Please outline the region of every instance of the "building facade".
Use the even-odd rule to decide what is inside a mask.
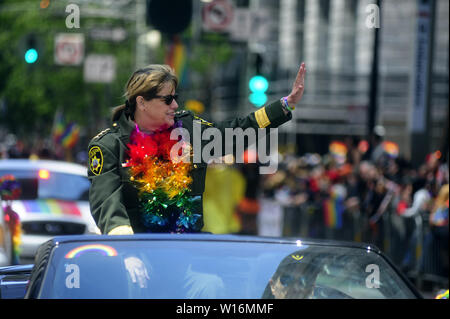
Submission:
[[[243,59],[247,64],[243,77],[249,78],[253,74],[251,55],[255,51],[263,57],[263,71],[269,79],[269,101],[278,98],[289,91],[301,60],[307,63],[307,85],[302,105],[294,113],[294,120],[280,128],[280,132],[287,135],[286,143],[312,136],[321,141],[349,135],[364,138],[368,135],[367,120],[371,84],[370,77],[374,46],[374,29],[368,27],[367,20],[373,17],[375,0],[250,0],[235,2],[237,6],[244,4],[251,10],[267,10],[271,18],[264,22],[268,34],[262,39],[250,38],[248,42],[248,55]],[[375,123],[386,128],[386,139],[398,143],[401,152],[406,158],[410,158],[412,141],[410,129],[417,34],[418,0],[383,0],[379,13],[379,68],[377,104]],[[445,143],[444,133],[448,128],[448,94],[449,4],[448,0],[436,0],[436,11],[434,25],[433,62],[431,81],[429,140],[428,152],[434,151]],[[217,107],[211,115],[220,119],[228,116],[227,99],[219,94],[215,100]],[[248,102],[246,81],[242,81],[239,108],[239,113],[246,113],[254,107]],[[308,146],[302,150],[309,151]],[[318,145],[313,141],[310,145]]]

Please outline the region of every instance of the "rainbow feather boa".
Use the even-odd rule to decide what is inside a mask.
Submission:
[[[4,215],[3,217],[5,221],[9,228],[11,234],[12,240],[12,264],[20,264],[19,258],[21,241],[21,237],[22,231],[20,219],[18,214],[12,210],[11,205],[9,201],[15,200],[19,198],[21,193],[20,185],[13,175],[5,175],[0,178],[0,193],[1,199],[5,201],[6,205],[3,206]]]
[[[22,233],[21,224],[18,214],[12,210],[11,206],[8,205],[3,207],[4,213],[4,217],[5,221],[9,228],[11,234],[12,240],[12,264],[15,265],[20,264],[19,256],[21,251],[20,247],[21,243],[21,237]]]
[[[128,154],[129,158],[123,167],[129,167],[130,179],[138,191],[140,206],[142,214],[142,221],[148,232],[173,232],[177,233],[192,232],[198,232],[198,222],[201,218],[201,196],[194,197],[189,195],[192,179],[190,175],[191,165],[189,158],[191,151],[190,144],[183,140],[171,140],[170,135],[173,129],[181,126],[181,121],[177,121],[173,127],[156,133],[148,134],[139,131],[137,125],[131,134]],[[171,154],[172,149],[179,151]]]

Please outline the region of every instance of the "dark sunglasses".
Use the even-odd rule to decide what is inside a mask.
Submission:
[[[156,98],[160,98],[163,99],[166,105],[171,105],[171,104],[175,98],[176,101],[178,98],[178,94],[173,94],[175,95],[168,94],[170,95],[161,96],[157,95],[153,96]]]
[[[287,286],[291,285],[295,282],[296,282],[302,287],[306,287],[307,283],[307,280],[303,277],[297,278],[291,275],[282,275],[280,278],[280,282],[283,286]]]

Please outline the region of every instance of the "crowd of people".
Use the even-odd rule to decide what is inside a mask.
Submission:
[[[31,159],[54,160],[58,160],[75,162],[82,165],[86,165],[87,159],[87,152],[81,145],[77,145],[78,147],[74,149],[68,149],[50,139],[37,139],[32,142],[20,139],[19,139],[12,134],[6,136],[4,143],[0,143],[0,159]]]
[[[344,159],[331,153],[321,156],[317,154],[308,154],[301,156],[287,155],[283,157],[278,170],[274,175],[262,176],[262,198],[273,200],[283,206],[284,214],[283,235],[293,236],[300,235],[312,238],[321,238],[356,241],[371,243],[389,254],[399,267],[408,272],[414,271],[448,277],[448,214],[449,184],[448,166],[441,151],[437,151],[428,155],[425,162],[418,168],[413,168],[409,162],[397,154],[390,154],[379,142],[380,147],[362,151],[350,138],[345,143],[348,151]]]
[[[353,139],[349,138],[342,142],[346,145],[345,159],[330,153],[323,155],[311,153],[300,156],[292,154],[280,155],[281,160],[276,173],[269,175],[258,175],[258,165],[240,165],[242,175],[232,179],[225,176],[224,180],[246,179],[250,187],[230,188],[236,191],[242,188],[242,195],[233,196],[238,198],[234,210],[233,227],[219,228],[220,232],[227,230],[244,234],[258,234],[257,223],[257,215],[260,208],[258,199],[272,200],[283,207],[284,225],[281,235],[356,241],[374,244],[389,254],[401,269],[407,272],[416,271],[447,277],[448,271],[448,229],[449,173],[445,155],[438,151],[431,153],[420,167],[414,169],[408,161],[397,154],[390,154],[380,146],[371,150],[363,149]],[[63,159],[43,144],[39,147],[39,151],[29,150],[20,141],[12,148],[3,150],[1,158],[20,158]],[[85,162],[85,155],[79,162]]]

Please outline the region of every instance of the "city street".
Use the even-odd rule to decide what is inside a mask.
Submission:
[[[68,0],[2,0],[0,10],[0,114],[0,298],[99,299],[448,299],[449,273],[449,118],[449,1],[443,0]],[[272,314],[272,303],[194,305],[179,303],[172,308],[177,315],[235,313]]]

